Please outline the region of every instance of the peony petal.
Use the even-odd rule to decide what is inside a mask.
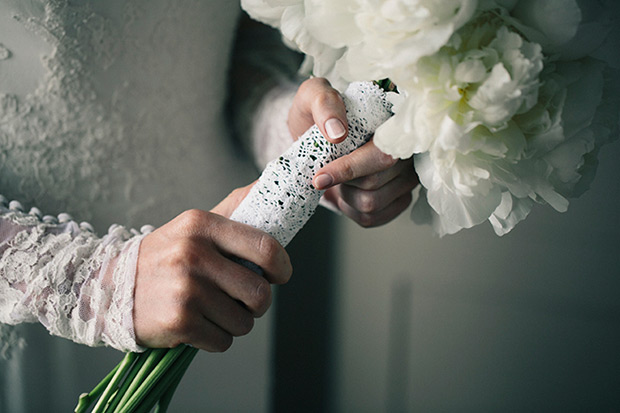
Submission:
[[[399,123],[400,118],[396,115],[387,121],[376,130],[373,140],[378,149],[385,153],[390,155],[395,158],[406,159],[410,157],[414,154],[416,147],[416,137],[414,133],[408,133],[403,130],[404,129],[401,123]]]
[[[438,119],[439,127],[437,136],[435,141],[437,146],[443,150],[454,150],[458,148],[466,148],[471,146],[471,138],[467,130],[463,126],[458,124],[447,115]]]
[[[553,177],[565,188],[568,183],[570,188],[580,180],[581,176],[580,169],[584,163],[584,156],[594,150],[595,146],[595,138],[593,130],[587,129],[582,131],[569,140],[558,146],[552,151],[547,154],[544,158],[554,169]]]
[[[362,41],[362,33],[359,29],[355,21],[355,16],[351,9],[354,6],[348,1],[331,1],[327,2],[323,0],[305,0],[305,25],[314,38],[321,42],[334,48],[340,48],[353,45],[358,44]]]
[[[278,5],[272,3],[268,0],[241,0],[241,6],[252,18],[275,28],[279,28],[281,24],[282,15],[289,3]],[[301,4],[304,0],[297,0],[295,3]]]
[[[429,205],[427,199],[427,192],[425,188],[420,187],[419,194],[416,200],[415,199],[410,213],[410,217],[413,222],[419,225],[431,225],[433,231],[441,237],[457,233],[463,228],[456,225],[436,213]]]
[[[499,236],[503,236],[512,230],[515,226],[529,215],[533,205],[533,201],[529,198],[517,198],[513,196],[508,192],[504,192],[502,195],[502,202],[489,218],[489,220],[495,232]]]
[[[486,195],[481,195],[477,194],[471,197],[458,196],[445,188],[439,191],[429,191],[428,196],[428,202],[434,210],[448,222],[456,227],[465,228],[470,228],[480,224],[488,219],[501,201],[501,193],[498,188],[495,188]]]
[[[564,197],[553,189],[551,185],[545,183],[545,184],[537,188],[536,191],[542,198],[545,201],[558,212],[566,212],[568,209],[569,201]]]
[[[497,63],[493,68],[489,77],[481,85],[469,101],[469,105],[478,111],[479,118],[486,124],[493,126],[499,126],[508,120],[516,111],[519,104],[517,100],[511,98],[511,93],[515,92],[510,75],[503,64]]]
[[[476,83],[482,81],[486,76],[486,69],[483,63],[479,60],[468,60],[458,64],[455,70],[454,77],[457,82],[468,83]]]
[[[473,192],[469,196],[455,190],[442,181],[434,164],[428,154],[415,155],[414,161],[421,184],[427,189],[427,196],[428,202],[435,212],[455,226],[462,228],[469,228],[486,221],[501,202],[501,191],[496,187],[488,185],[488,175],[481,174],[476,181],[480,182],[479,188],[469,187]],[[471,171],[481,170],[474,167]]]

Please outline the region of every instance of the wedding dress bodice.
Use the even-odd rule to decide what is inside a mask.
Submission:
[[[0,193],[11,199],[18,199],[25,205],[35,205],[45,213],[65,212],[90,222],[100,231],[115,223],[136,226],[159,223],[190,207],[210,208],[235,186],[248,183],[252,170],[233,156],[224,114],[229,54],[235,31],[220,28],[235,27],[239,6],[229,6],[227,1],[109,0],[68,2],[55,0],[4,0],[0,5],[0,42],[5,52],[0,63]],[[213,156],[225,150],[227,156]]]
[[[6,197],[0,206],[0,323],[41,322],[53,333],[89,345],[108,345],[125,350],[139,350],[132,332],[133,282],[140,240],[151,229],[130,230],[148,224],[160,225],[187,208],[210,209],[234,188],[249,183],[256,174],[234,147],[225,114],[229,61],[239,9],[238,4],[223,0],[147,0],[104,0],[71,2],[64,0],[1,0],[0,5],[0,193]],[[287,88],[270,94],[277,116],[263,104],[258,112],[276,123],[256,119],[262,147],[280,150],[267,137],[282,134],[291,93]],[[96,236],[112,224],[106,236]],[[33,205],[39,209],[26,213]]]

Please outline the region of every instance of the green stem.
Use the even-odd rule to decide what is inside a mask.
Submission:
[[[194,349],[188,347],[183,350],[183,352],[166,373],[149,392],[141,403],[136,408],[132,413],[148,413],[158,401],[161,401],[162,399],[180,379],[195,354]]]
[[[127,402],[145,379],[155,369],[162,358],[169,349],[152,349],[146,357],[144,362],[138,372],[134,377],[125,391],[122,395],[121,399],[117,405],[116,412]]]
[[[387,92],[398,92],[397,86],[388,78],[387,78],[379,80],[374,82],[380,87],[380,88]]]
[[[112,379],[122,363],[122,361],[113,368],[103,380],[101,380],[91,392],[80,395],[78,403],[74,411],[76,413],[84,413],[104,390]]]
[[[167,350],[162,358],[143,381],[140,377],[140,384],[136,391],[130,391],[133,386],[133,383],[125,396],[130,395],[129,400],[125,403],[121,400],[118,411],[122,413],[126,413],[133,412],[147,395],[150,390],[155,386],[157,382],[173,364],[175,360],[179,357],[187,346],[182,345],[172,349]],[[136,379],[134,383],[138,380]]]
[[[177,361],[177,364],[180,364],[180,367],[176,373],[174,379],[172,379],[170,384],[166,390],[165,388],[163,395],[160,397],[155,410],[155,413],[166,413],[169,405],[176,390],[187,369],[195,356],[199,350],[189,346],[186,352],[190,354],[182,360]]]
[[[117,370],[110,381],[106,388],[101,397],[95,406],[92,413],[102,413],[106,406],[109,399],[112,395],[116,389],[119,383],[126,373],[131,367],[134,361],[138,355],[137,353],[127,353],[121,362]]]
[[[132,368],[114,396],[111,399],[104,413],[113,412],[120,403],[124,395],[126,394],[129,387],[132,383],[142,367],[145,363],[147,361],[148,357],[152,351],[152,349],[147,349],[145,352],[140,354]]]

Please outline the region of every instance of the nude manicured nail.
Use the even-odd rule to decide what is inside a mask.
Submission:
[[[333,178],[328,174],[322,174],[315,177],[314,182],[316,188],[320,190],[326,189],[331,186],[333,182]]]
[[[325,128],[329,138],[333,140],[336,140],[344,136],[346,132],[345,128],[341,121],[335,118],[331,118],[325,122]]]

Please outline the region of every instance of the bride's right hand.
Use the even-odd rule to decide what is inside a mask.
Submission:
[[[230,220],[219,214],[198,210],[189,210],[145,237],[140,247],[135,285],[134,326],[138,344],[146,347],[167,348],[183,343],[209,351],[224,351],[230,347],[234,337],[248,334],[254,325],[254,318],[262,316],[271,304],[271,284],[281,284],[287,282],[292,272],[290,260],[285,250],[274,238],[259,230]],[[233,261],[232,256],[241,258],[259,265],[264,271],[263,277]],[[217,207],[236,202],[235,191],[228,199]]]

